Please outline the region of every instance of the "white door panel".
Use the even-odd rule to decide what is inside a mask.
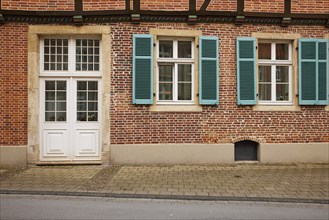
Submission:
[[[75,156],[78,157],[98,157],[99,155],[99,131],[97,130],[91,130],[87,129],[89,130],[76,130],[76,152]]]
[[[68,131],[66,130],[51,130],[45,129],[43,132],[43,137],[44,139],[43,144],[44,148],[43,156],[46,157],[63,157],[67,158],[68,156],[68,151],[67,153],[69,145],[68,135]]]

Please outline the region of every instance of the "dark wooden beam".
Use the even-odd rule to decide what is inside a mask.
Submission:
[[[130,0],[125,0],[125,7],[126,11],[130,11]]]
[[[2,4],[1,0],[0,1],[0,11],[1,9]]]
[[[136,12],[140,12],[140,0],[133,0],[133,11]]]
[[[243,15],[244,13],[244,0],[237,0],[237,14],[239,15]]]
[[[83,0],[75,0],[74,3],[74,8],[75,12],[82,12],[83,10]]]
[[[200,9],[200,11],[206,11],[207,8],[211,1],[212,0],[205,0],[202,5]]]
[[[291,0],[285,0],[284,3],[284,17],[290,17],[291,15]]]
[[[192,13],[196,11],[196,0],[189,0],[189,11]]]

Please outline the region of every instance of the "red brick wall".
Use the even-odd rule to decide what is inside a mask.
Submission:
[[[189,10],[189,0],[141,0],[140,3],[140,9],[143,10],[174,10],[178,11]]]
[[[13,24],[8,24],[4,25],[0,25],[0,72],[0,145],[27,145],[27,107],[28,103],[27,94],[27,89],[28,85],[27,78],[28,61],[27,52],[27,25]]]
[[[277,13],[284,12],[284,0],[245,0],[245,11],[250,12],[268,12]]]
[[[63,11],[67,11],[74,10],[74,0],[3,0],[1,1],[2,5],[2,9],[23,10],[34,10],[49,11],[56,10]]]
[[[236,11],[237,9],[237,0],[212,0],[209,4],[207,8],[207,11]],[[205,0],[198,0],[196,1],[197,5],[196,7],[198,11],[202,5],[204,1]]]
[[[136,25],[129,23],[109,23],[112,31],[111,72],[111,144],[154,143],[219,143],[230,142],[241,137],[254,137],[269,143],[284,143],[329,142],[329,112],[324,110],[324,106],[304,106],[301,111],[293,112],[266,112],[254,111],[248,106],[236,106],[236,55],[235,42],[237,36],[251,36],[251,32],[282,33],[300,33],[303,38],[323,38],[324,33],[329,33],[328,29],[323,26],[291,26],[284,28],[274,25],[250,25],[236,26],[232,24],[198,24],[193,26],[182,23],[143,23]],[[204,106],[202,112],[192,113],[170,113],[164,112],[158,113],[150,112],[148,106],[132,105],[132,35],[139,33],[149,33],[149,28],[178,29],[190,30],[195,29],[203,31],[203,35],[218,36],[220,40],[220,103],[219,107],[211,106]],[[29,25],[8,23],[0,26],[0,112],[0,145],[27,145],[27,106],[28,102],[27,95],[28,82],[27,31]]]
[[[311,13],[328,14],[329,12],[329,0],[292,0],[291,3],[292,7],[291,12],[294,13]]]
[[[323,106],[304,106],[301,111],[271,112],[253,111],[252,107],[244,106],[238,107],[236,103],[236,51],[235,46],[236,36],[251,36],[251,32],[284,33],[300,33],[305,38],[323,38],[323,34],[329,31],[321,26],[290,26],[286,28],[282,28],[276,25],[245,25],[238,27],[232,24],[199,24],[192,26],[185,24],[171,24],[167,23],[134,25],[123,23],[112,25],[112,49],[111,100],[111,144],[187,143],[214,143],[231,142],[240,137],[255,137],[269,143],[282,143],[329,142],[329,112],[325,111]],[[216,107],[204,106],[202,112],[196,113],[160,113],[150,112],[148,106],[132,105],[132,35],[138,33],[142,34],[149,33],[149,28],[157,28],[155,27],[167,29],[194,29],[202,30],[203,35],[211,35],[220,37],[220,105]]]
[[[83,9],[86,10],[125,10],[125,0],[83,0]]]

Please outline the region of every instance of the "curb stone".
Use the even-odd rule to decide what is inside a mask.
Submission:
[[[193,196],[171,195],[166,195],[144,194],[121,194],[109,193],[87,192],[74,192],[52,191],[33,191],[11,190],[0,190],[0,194],[14,194],[37,195],[43,195],[66,196],[103,197],[115,198],[150,199],[175,200],[200,201],[237,201],[246,202],[244,201],[251,202],[268,202],[291,203],[298,203],[321,204],[329,204],[329,200],[321,199],[307,199],[285,198],[279,198],[257,197],[241,197],[219,196]]]

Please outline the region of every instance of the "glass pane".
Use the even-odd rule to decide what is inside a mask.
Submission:
[[[289,60],[289,44],[277,43],[276,46],[276,60]]]
[[[88,84],[88,90],[96,90],[97,92],[98,88],[98,82],[96,81],[89,81]]]
[[[171,65],[160,65],[159,68],[159,81],[162,82],[172,82],[172,77],[173,73],[172,75],[173,66]]]
[[[179,64],[178,67],[178,81],[181,82],[191,82],[192,78],[191,72],[192,66],[191,64]]]
[[[45,110],[48,111],[55,111],[55,102],[46,102],[45,105]]]
[[[88,121],[97,121],[98,119],[97,120],[98,115],[97,112],[88,112]]]
[[[259,82],[271,82],[271,66],[259,66],[259,70],[258,68],[259,74]]]
[[[46,112],[45,115],[45,121],[55,121],[55,112]]]
[[[82,62],[87,62],[87,56],[82,56]]]
[[[87,40],[86,39],[82,39],[82,46],[87,46]]]
[[[78,102],[77,105],[77,110],[80,111],[86,111],[87,109],[87,103],[85,102]]]
[[[191,41],[178,41],[178,58],[190,58],[192,57],[191,46]]]
[[[55,100],[55,92],[46,92],[46,100]]]
[[[44,62],[49,62],[49,55],[45,55],[44,58]]]
[[[68,65],[69,64],[65,63],[63,65],[63,70],[68,70]]]
[[[94,62],[99,62],[99,56],[95,56],[94,58]]]
[[[56,55],[55,57],[55,55],[51,55],[51,62],[55,62]]]
[[[51,63],[50,68],[50,70],[57,70],[55,68],[55,64],[53,63]]]
[[[178,86],[178,100],[191,100],[192,96],[191,97],[192,92],[191,91],[191,83],[179,83]]]
[[[47,47],[49,44],[49,39],[44,39],[44,43]]]
[[[82,64],[82,70],[85,71],[87,70],[87,64]]]
[[[159,41],[159,57],[162,58],[172,58],[173,56],[173,42],[171,41]]]
[[[61,63],[57,63],[57,70],[62,70],[62,64]]]
[[[76,46],[81,46],[81,41],[82,40],[78,39],[76,41]]]
[[[51,47],[51,54],[55,54],[56,48],[57,47]]]
[[[50,64],[46,63],[44,65],[44,70],[49,70],[49,65]]]
[[[88,111],[98,111],[98,103],[96,102],[89,102],[88,105]]]
[[[76,58],[76,62],[81,62],[81,56],[77,55]]]
[[[66,112],[57,112],[57,121],[66,121]]]
[[[77,112],[77,121],[87,121],[87,113],[85,112]]]
[[[77,100],[87,100],[87,93],[85,92],[77,92]]]
[[[51,39],[51,45],[54,46],[56,45],[56,40],[55,39]]]
[[[271,99],[271,84],[259,84],[259,100],[266,101],[270,101]]]
[[[61,55],[57,55],[57,62],[61,63],[62,61],[62,56]]]
[[[87,82],[83,81],[78,81],[77,84],[77,89],[80,90],[87,90]]]
[[[88,92],[88,98],[89,102],[91,100],[96,100],[97,101],[98,96],[97,92]]]
[[[288,83],[289,81],[289,67],[287,66],[277,66],[276,69],[276,82],[284,82]]]
[[[173,99],[172,92],[172,83],[160,83],[159,86],[159,100],[171,100]]]
[[[99,40],[95,40],[95,46],[97,46],[98,48],[99,44]]]
[[[289,84],[277,84],[276,87],[276,100],[279,101],[288,101],[289,99]]]
[[[46,86],[45,84],[46,90],[55,90],[55,81],[46,81]]]
[[[269,43],[259,43],[258,54],[258,59],[271,59],[271,44]]]
[[[97,71],[99,71],[99,64],[95,64],[94,66],[94,70]]]
[[[62,47],[57,47],[57,54],[62,54]]]
[[[66,92],[57,92],[57,100],[66,100]]]
[[[57,109],[55,110],[60,111],[66,111],[66,102],[57,102],[57,106],[56,107]]]

